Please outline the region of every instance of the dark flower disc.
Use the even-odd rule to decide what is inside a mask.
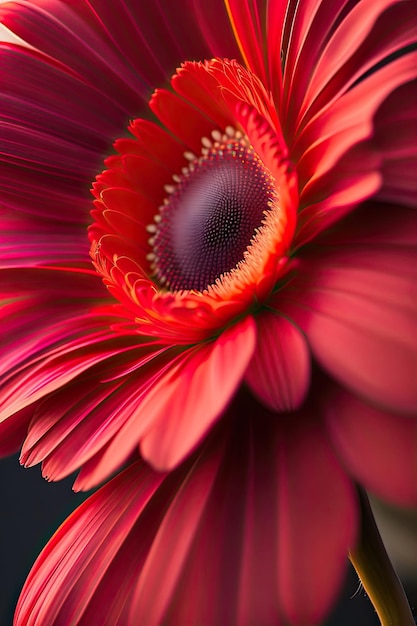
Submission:
[[[190,290],[203,291],[225,273],[231,270],[244,259],[246,250],[261,227],[269,209],[276,200],[277,194],[274,178],[250,145],[244,140],[234,140],[224,143],[215,143],[203,156],[194,160],[179,179],[162,208],[155,236],[152,240],[155,259],[155,271],[157,279],[173,290]]]

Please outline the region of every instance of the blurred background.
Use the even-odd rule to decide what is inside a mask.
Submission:
[[[0,509],[0,626],[11,626],[15,607],[21,587],[34,561],[45,544],[63,520],[86,498],[88,494],[75,494],[71,489],[73,478],[54,483],[47,483],[41,476],[39,467],[24,469],[19,464],[17,455],[0,461],[0,489],[2,495]],[[417,615],[417,512],[395,510],[373,500],[373,506],[382,535],[390,555],[400,574],[407,592],[414,614]],[[368,598],[359,584],[356,573],[351,568],[347,573],[346,583],[334,612],[324,626],[379,626],[379,621]]]

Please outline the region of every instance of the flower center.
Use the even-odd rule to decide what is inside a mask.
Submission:
[[[262,227],[269,210],[277,201],[276,181],[247,140],[241,133],[228,128],[225,135],[213,131],[214,142],[204,137],[202,154],[198,158],[191,154],[185,154],[191,162],[181,175],[175,177],[176,185],[166,187],[168,196],[155,219],[156,223],[147,229],[155,235],[149,240],[154,250],[149,256],[157,280],[173,291],[188,290],[203,291],[244,260],[246,252],[253,239]]]

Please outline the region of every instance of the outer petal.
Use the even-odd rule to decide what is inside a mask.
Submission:
[[[128,120],[139,115],[152,90],[158,85],[162,85],[184,59],[205,59],[214,55],[239,57],[223,1],[213,0],[208,11],[201,7],[195,13],[195,0],[184,0],[174,4],[164,1],[150,4],[119,2],[109,3],[103,0],[73,2],[69,0],[21,0],[0,4],[0,21],[34,47],[5,43],[1,45],[2,60],[0,74],[2,85],[0,113],[1,134],[4,139],[0,169],[2,203],[11,210],[11,215],[21,211],[50,219],[78,223],[81,227],[79,234],[74,233],[74,249],[81,246],[91,202],[88,189],[114,139],[124,133]],[[19,241],[14,255],[27,261],[33,247],[41,244],[35,233],[39,228],[33,221],[29,224],[22,223],[20,231],[28,244],[26,251]],[[50,250],[49,262],[61,257],[68,244],[66,234],[57,228],[55,235],[56,248]],[[34,257],[45,257],[46,252],[33,252]],[[80,258],[68,251],[66,259]],[[14,256],[7,250],[8,258]]]
[[[349,388],[389,411],[413,414],[417,408],[417,274],[417,258],[415,247],[392,245],[358,245],[345,248],[317,248],[300,259],[299,275],[276,299],[275,306],[294,318],[305,333],[315,356],[328,371]]]
[[[88,244],[85,234],[85,230],[77,227],[73,227],[68,224],[59,225],[54,223],[53,227],[49,222],[20,216],[13,210],[9,212],[0,212],[1,227],[0,238],[0,268],[14,267],[30,267],[55,263],[77,265],[88,262]]]
[[[382,412],[366,404],[349,394],[340,391],[329,398],[324,410],[326,415],[328,428],[335,446],[348,471],[365,487],[380,497],[401,506],[417,506],[417,421],[408,417]]]
[[[15,621],[16,626],[34,626],[41,623],[46,626],[75,624],[92,624],[87,621],[79,622],[89,601],[101,584],[118,551],[134,526],[138,517],[163,480],[163,475],[152,473],[139,462],[94,495],[69,518],[41,554],[27,580],[16,610]],[[129,563],[137,566],[146,554],[147,539],[143,532],[134,552],[136,559],[129,560],[123,573],[126,579],[118,581],[112,592],[101,598],[100,606],[95,607],[94,620],[108,626],[127,622],[118,622],[125,599],[121,600],[120,595],[129,591]],[[143,552],[137,550],[141,544]],[[115,598],[114,589],[118,590]]]
[[[286,99],[290,97],[292,105],[288,114],[292,116],[297,115],[311,75],[326,41],[340,19],[340,15],[347,4],[347,0],[326,0],[319,2],[315,0],[304,0],[304,2],[271,2],[279,21],[279,13],[286,10],[285,28],[281,35],[281,50],[274,39],[275,33],[273,29],[269,34],[268,41],[270,52],[271,64],[276,67],[276,72],[281,71],[281,62],[284,70],[285,91],[284,95]],[[274,57],[274,50],[280,66]]]
[[[50,343],[46,345],[46,350],[34,350],[35,355],[31,360],[24,362],[22,366],[5,377],[1,398],[1,419],[6,419],[18,411],[49,393],[65,385],[78,375],[84,373],[95,365],[110,357],[122,354],[126,350],[132,349],[125,340],[121,340],[115,333],[108,329],[106,324],[100,316],[89,315],[81,315],[67,323],[56,324],[51,335],[48,339]]]
[[[290,622],[297,625],[319,623],[330,609],[330,603],[342,581],[347,546],[353,546],[355,539],[356,518],[355,499],[352,486],[343,471],[320,427],[314,424],[314,416],[309,412],[315,409],[309,408],[306,412],[304,424],[301,416],[297,416],[298,421],[296,429],[289,428],[283,437],[279,438],[276,452],[279,471],[278,494],[279,499],[278,554],[278,578],[281,603]]]
[[[318,245],[334,248],[349,249],[355,250],[357,246],[365,245],[371,249],[375,246],[393,246],[401,248],[411,249],[417,247],[417,217],[416,212],[413,208],[399,207],[395,204],[388,204],[377,202],[367,202],[362,205],[346,218],[330,230],[322,234],[317,240]]]
[[[187,58],[198,59],[218,54],[222,55],[236,51],[223,4],[216,0],[215,9],[223,18],[223,49],[211,51],[200,31],[199,22],[207,35],[214,30],[203,23],[200,16],[191,11],[192,0],[186,0],[173,6],[170,2],[159,2],[145,7],[140,3],[115,2],[110,4],[102,0],[72,2],[68,0],[51,1],[47,0],[18,1],[8,2],[1,6],[0,15],[5,25],[30,44],[79,74],[87,82],[98,87],[104,93],[119,93],[121,99],[130,107],[140,93],[146,97],[156,84],[162,84],[180,62]]]
[[[79,224],[85,232],[91,200],[88,188],[101,165],[103,158],[110,149],[114,137],[123,132],[129,112],[110,101],[106,96],[36,53],[23,48],[14,48],[9,46],[1,50],[2,63],[0,73],[4,92],[1,97],[1,132],[4,140],[0,164],[1,172],[2,203],[10,209],[46,217],[54,224],[58,221]],[[69,103],[68,93],[77,94]],[[19,82],[14,79],[17,72],[20,78]]]
[[[176,465],[198,444],[202,437],[219,417],[234,394],[242,378],[255,347],[255,325],[252,318],[248,317],[242,322],[223,332],[218,339],[188,350],[180,355],[147,390],[143,400],[131,417],[116,435],[104,453],[96,471],[100,473],[102,467],[118,467],[133,450],[140,439],[142,455],[157,469],[170,469]]]
[[[256,320],[258,333],[257,347],[244,378],[253,391],[266,406],[272,410],[281,411],[298,409],[302,405],[310,384],[310,357],[308,345],[302,333],[289,321],[285,318],[273,313],[265,313],[257,316]]]
[[[14,415],[13,418],[0,422],[0,456],[8,456],[18,451],[26,435],[28,426],[30,422],[33,412],[33,407],[27,407]]]
[[[130,416],[143,396],[143,387],[150,384],[152,372],[148,363],[161,375],[166,364],[171,362],[173,355],[164,356],[168,348],[142,339],[134,332],[122,326],[130,323],[112,307],[96,307],[104,301],[105,289],[94,273],[89,270],[67,271],[63,269],[19,269],[5,272],[2,284],[3,296],[7,299],[0,311],[3,330],[2,346],[5,351],[0,366],[1,385],[0,404],[0,430],[3,440],[1,452],[5,454],[16,449],[25,440],[22,452],[22,462],[28,465],[44,461],[44,473],[52,479],[61,478],[79,467],[104,446],[123,422]],[[45,308],[50,315],[45,317]]]
[[[248,68],[252,71],[267,85],[266,62],[266,51],[262,43],[266,40],[265,32],[267,24],[266,21],[267,10],[266,5],[262,0],[245,0],[241,1],[231,0],[226,0],[225,2],[236,39],[243,57]]]
[[[20,366],[27,365],[31,358],[34,364],[47,355],[67,336],[71,336],[73,332],[82,334],[90,309],[105,301],[106,291],[91,269],[76,268],[72,271],[63,268],[45,269],[22,268],[1,272],[1,293],[4,301],[0,311],[3,332],[2,343],[4,354],[0,364],[0,375],[12,374]],[[78,320],[78,325],[72,320],[67,321],[70,316]],[[44,315],[47,307],[50,318]],[[91,321],[92,328],[98,320],[96,317],[96,322]]]
[[[251,316],[225,331],[209,346],[201,348],[181,369],[181,381],[175,380],[177,373],[167,381],[161,384],[159,389],[155,388],[144,403],[142,410],[147,413],[153,409],[158,415],[152,428],[145,436],[141,444],[141,453],[155,467],[165,469],[172,468],[192,450],[230,401],[239,385],[255,348],[256,338],[255,324]],[[162,394],[166,395],[161,403],[157,398]],[[167,384],[171,389],[166,389]]]
[[[127,111],[130,116],[137,115],[143,97],[145,101],[156,85],[163,85],[179,64],[186,59],[198,60],[215,56],[239,57],[223,0],[213,0],[208,11],[193,0],[183,0],[174,4],[165,0],[145,6],[140,3],[115,2],[109,3],[104,0],[98,0],[73,2],[69,0],[20,0],[16,2],[1,3],[0,12],[1,21],[24,40],[42,52],[43,59],[69,74],[77,75],[91,92],[91,98],[96,93],[98,101],[108,97]],[[19,63],[19,69],[24,69],[25,60]],[[90,117],[86,111],[86,120]]]
[[[387,65],[352,88],[323,113],[317,116],[303,130],[292,148],[291,155],[296,162],[300,183],[300,211],[297,237],[299,244],[332,224],[359,203],[375,194],[384,184],[384,175],[388,178],[391,154],[398,160],[398,149],[409,147],[407,158],[413,156],[415,133],[411,132],[409,138],[399,140],[397,127],[403,127],[402,116],[413,106],[405,101],[403,90],[396,88],[409,82],[408,95],[417,72],[417,53],[410,53]],[[389,97],[390,110],[395,109],[397,119],[389,120],[383,102]],[[404,185],[403,196],[410,198],[412,187],[410,183]]]
[[[45,626],[77,624],[86,626],[99,617],[105,626],[127,626],[133,623],[173,626],[180,624],[233,624],[237,626],[274,626],[291,621],[296,624],[318,623],[337,591],[344,569],[347,551],[355,540],[356,504],[353,487],[345,476],[311,415],[298,415],[300,427],[290,418],[280,423],[246,395],[234,403],[234,413],[220,423],[194,457],[168,475],[153,472],[138,462],[114,479],[82,505],[57,532],[36,563],[22,593],[16,615],[16,625],[34,626],[40,618]],[[325,479],[326,491],[321,488]]]
[[[417,207],[417,181],[414,173],[417,169],[417,108],[415,102],[415,94],[417,90],[417,82],[416,80],[401,87],[389,96],[378,112],[375,119],[376,137],[374,141],[383,155],[382,173],[383,177],[383,186],[379,195],[381,199],[413,207]]]
[[[348,10],[342,11],[343,19],[327,23],[328,33],[319,57],[316,61],[313,71],[307,74],[309,85],[303,89],[298,87],[298,92],[304,99],[302,105],[293,101],[291,91],[288,101],[288,115],[290,119],[297,116],[299,124],[305,124],[306,120],[328,107],[330,103],[335,102],[356,82],[367,81],[370,77],[366,75],[369,70],[376,67],[379,62],[416,41],[417,33],[417,22],[413,10],[413,0],[381,0],[377,4],[371,0],[362,0],[348,4]]]

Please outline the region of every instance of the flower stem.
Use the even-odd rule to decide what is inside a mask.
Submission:
[[[363,585],[378,615],[382,626],[415,626],[415,622],[402,585],[394,569],[386,551],[374,519],[367,495],[363,490],[359,490],[359,494],[361,509],[361,522],[360,535],[355,549],[351,551],[349,557],[358,574]]]

